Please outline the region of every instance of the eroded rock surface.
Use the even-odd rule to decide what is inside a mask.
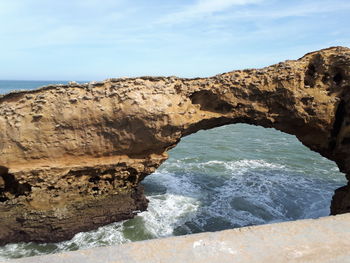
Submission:
[[[153,172],[167,157],[167,151],[176,145],[182,137],[198,131],[232,123],[246,123],[274,128],[296,136],[307,147],[336,162],[340,169],[350,180],[350,48],[335,47],[307,54],[299,60],[285,62],[261,69],[238,70],[208,78],[184,79],[173,77],[148,77],[111,79],[101,82],[84,84],[54,85],[31,91],[15,92],[0,97],[0,244],[21,241],[57,241],[70,238],[76,233],[116,221],[133,217],[138,212],[146,209],[147,201],[139,184],[144,177]],[[333,214],[350,212],[350,187],[346,186],[336,191],[331,208]]]

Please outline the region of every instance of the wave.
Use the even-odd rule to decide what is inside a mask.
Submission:
[[[72,240],[53,244],[42,244],[28,243],[10,244],[0,248],[0,259],[29,256],[101,246],[118,244],[147,239],[207,231],[215,231],[229,228],[306,218],[312,218],[327,215],[329,211],[329,203],[334,190],[340,184],[336,176],[334,180],[309,177],[282,164],[259,159],[246,159],[231,161],[215,160],[205,161],[184,158],[180,160],[169,160],[154,173],[146,178],[143,182],[147,196],[150,201],[148,211],[143,212],[131,220],[111,224],[92,231],[76,234]]]

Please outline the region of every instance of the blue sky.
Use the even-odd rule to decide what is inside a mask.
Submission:
[[[266,66],[287,59],[295,59],[310,51],[337,45],[350,46],[350,0],[186,0],[133,0],[0,0],[0,79],[47,80],[100,80],[111,77],[150,75],[176,75],[182,77],[208,76],[236,69]]]

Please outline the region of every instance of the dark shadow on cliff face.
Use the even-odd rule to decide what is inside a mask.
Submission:
[[[21,195],[25,195],[29,193],[31,191],[31,187],[30,184],[26,183],[19,183],[16,179],[13,174],[9,173],[9,169],[7,167],[1,166],[0,167],[0,202],[4,202],[8,200],[13,196],[13,197],[17,197]]]
[[[222,100],[218,95],[208,90],[204,90],[206,91],[202,91],[194,92],[190,97],[190,98],[193,104],[198,104],[200,105],[200,109],[206,111],[210,111],[224,114],[230,112],[233,108],[233,106],[227,102]]]
[[[8,173],[8,168],[1,166],[0,167],[0,202],[4,202],[8,200],[8,198],[4,195],[5,189],[5,181],[3,177],[4,175]]]

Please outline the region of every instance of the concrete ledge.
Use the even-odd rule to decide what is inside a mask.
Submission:
[[[311,220],[304,220],[235,229],[210,233],[205,233],[138,242],[115,246],[105,247],[51,255],[18,259],[7,261],[9,263],[78,263],[109,263],[164,262],[168,263],[177,262],[208,262],[212,263],[239,262],[249,263],[258,262],[315,262],[319,263],[326,262],[350,262],[350,213]]]

